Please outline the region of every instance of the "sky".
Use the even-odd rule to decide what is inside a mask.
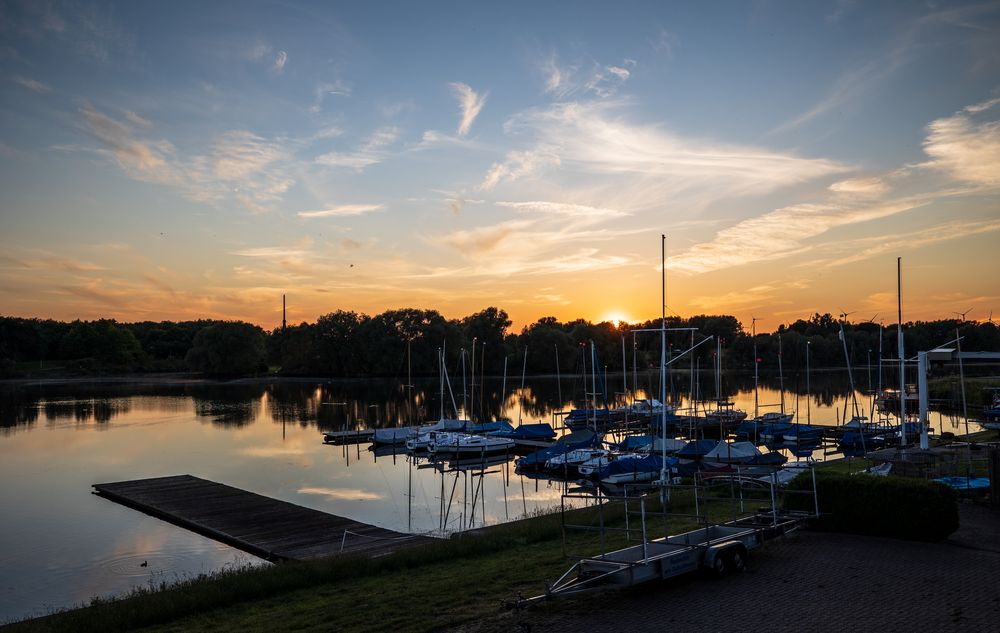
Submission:
[[[638,320],[661,312],[661,236],[665,234],[667,314],[731,314],[764,330],[818,313],[851,313],[850,320],[896,320],[896,257],[902,257],[903,320],[1000,315],[1000,2],[469,3],[361,2],[80,2],[0,0],[0,315],[65,319],[112,317],[123,321],[207,318],[244,319],[271,329],[281,323],[282,294],[287,294],[289,323],[299,323],[342,308],[371,314],[402,307],[434,309],[453,319],[495,305],[508,311],[516,329],[541,317]]]

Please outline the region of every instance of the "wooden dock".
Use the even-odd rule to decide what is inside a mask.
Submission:
[[[188,475],[173,476],[93,485],[96,494],[271,561],[312,559],[341,554],[361,554],[373,557],[385,555],[402,548],[432,542],[432,538],[399,533]]]

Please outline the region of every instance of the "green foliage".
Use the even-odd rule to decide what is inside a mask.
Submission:
[[[816,522],[816,527],[825,530],[924,541],[939,541],[944,539],[959,527],[957,497],[952,489],[937,482],[901,477],[880,477],[865,475],[848,475],[832,472],[816,471],[816,481],[818,500],[821,516]],[[812,512],[812,497],[805,495],[787,495],[786,509]],[[811,490],[812,478],[798,477],[789,484],[789,490]]]
[[[515,333],[508,332],[512,321],[503,309],[489,307],[460,319],[447,319],[437,311],[408,308],[389,310],[374,316],[341,309],[321,316],[314,322],[279,328],[266,335],[266,361],[287,376],[406,376],[408,365],[414,376],[438,374],[437,349],[446,349],[446,364],[453,377],[461,364],[461,349],[470,354],[475,340],[477,371],[499,376],[507,358],[509,374],[517,374],[526,348],[528,373],[555,373],[557,365],[564,374],[582,371],[584,359],[590,364],[589,343],[594,342],[599,366],[611,373],[621,372],[623,337],[629,367],[635,362],[641,370],[659,365],[659,336],[639,330],[659,328],[659,318],[620,327],[608,322],[596,323],[581,319],[564,322],[547,316]],[[181,371],[200,331],[225,322],[211,321],[117,323],[112,320],[63,322],[0,316],[0,359],[5,376],[31,370],[24,365],[32,362],[73,361],[60,365],[65,371],[90,372],[109,368],[132,371]],[[845,366],[839,321],[828,312],[780,326],[776,332],[750,336],[735,317],[723,315],[670,316],[666,320],[667,328],[698,328],[695,342],[712,335],[721,339],[723,371],[753,368],[755,343],[762,373],[777,373],[779,333],[786,377],[804,369],[807,343],[813,369]],[[1000,350],[1000,331],[995,324],[945,320],[904,324],[906,350],[929,349],[954,337],[960,327],[964,350]],[[845,338],[851,360],[856,367],[878,358],[880,325],[864,322],[844,325]],[[698,347],[693,357],[702,369],[714,367],[715,343]],[[666,339],[672,354],[691,346],[690,332],[671,332]],[[882,328],[883,357],[896,355],[895,327]],[[244,364],[226,369],[213,365],[212,375],[255,372]],[[190,359],[200,367],[213,360],[198,351]],[[975,385],[970,391],[970,401],[977,397]],[[688,362],[675,367],[686,370]]]
[[[191,368],[209,375],[238,375],[256,373],[266,371],[265,358],[265,333],[260,327],[242,322],[223,322],[211,325],[200,330],[194,338],[193,346],[187,354],[186,360]]]
[[[65,359],[75,359],[92,358],[109,365],[126,366],[138,360],[143,352],[138,341],[130,331],[113,320],[102,319],[97,321],[89,322],[75,321],[69,331],[60,341],[61,356]]]

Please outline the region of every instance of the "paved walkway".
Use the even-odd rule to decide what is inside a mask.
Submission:
[[[961,506],[961,528],[945,543],[932,544],[831,533],[800,532],[753,552],[746,573],[717,580],[694,577],[653,584],[625,591],[600,593],[577,599],[550,603],[519,614],[502,614],[462,630],[471,632],[499,631],[566,632],[615,631],[632,633],[669,631],[801,633],[805,631],[871,632],[1000,633],[1000,511],[968,505]]]

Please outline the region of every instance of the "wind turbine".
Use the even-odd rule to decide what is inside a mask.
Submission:
[[[961,323],[966,321],[966,315],[974,309],[970,307],[969,309],[968,309],[964,312],[954,312],[953,310],[952,314],[954,314],[960,317],[960,319]]]
[[[840,316],[846,323],[847,316],[856,312],[857,311],[847,312],[842,309],[841,310]]]

